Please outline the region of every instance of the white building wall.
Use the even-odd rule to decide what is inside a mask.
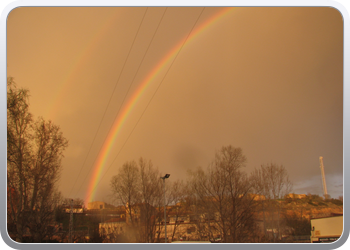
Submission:
[[[342,235],[343,231],[343,216],[334,216],[336,217],[331,217],[315,219],[311,219],[311,242],[316,241],[321,238],[334,237],[338,238]]]

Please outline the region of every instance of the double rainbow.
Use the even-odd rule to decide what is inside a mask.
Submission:
[[[202,32],[213,25],[217,21],[224,17],[228,13],[234,9],[229,7],[223,9],[208,19],[195,29],[192,32],[189,36],[183,39],[172,48],[156,65],[149,73],[144,80],[140,83],[138,87],[126,104],[123,107],[119,115],[115,120],[113,125],[100,151],[97,159],[94,166],[92,176],[89,183],[87,192],[85,198],[86,203],[93,201],[102,172],[106,164],[106,162],[111,152],[111,149],[125,122],[140,98],[150,84],[165,67],[168,63],[172,61],[183,46],[188,44],[192,41]]]

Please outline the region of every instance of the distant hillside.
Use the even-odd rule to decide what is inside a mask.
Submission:
[[[300,199],[294,198],[287,198],[281,201],[283,204],[283,209],[286,214],[296,214],[301,217],[309,219],[341,214],[343,213],[343,202],[338,199],[328,199],[326,200],[321,197],[317,195],[308,195],[305,197]]]

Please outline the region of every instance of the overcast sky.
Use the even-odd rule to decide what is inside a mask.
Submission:
[[[324,7],[260,7],[234,8],[228,11],[218,7],[153,7],[149,8],[131,7],[100,8],[54,7],[21,7],[10,12],[7,24],[7,72],[19,86],[30,90],[30,109],[35,117],[42,116],[60,126],[69,143],[65,155],[59,189],[65,197],[84,198],[96,159],[114,121],[121,113],[123,100],[125,105],[153,69],[190,34],[191,39],[187,41],[149,83],[136,102],[115,140],[98,185],[95,200],[108,201],[110,177],[115,175],[123,163],[143,157],[152,161],[162,174],[172,174],[169,180],[186,179],[186,171],[200,166],[206,168],[213,159],[215,152],[223,146],[241,147],[247,159],[247,174],[262,164],[274,163],[282,165],[287,169],[294,186],[294,193],[322,194],[322,186],[319,157],[323,155],[328,192],[334,199],[343,194],[343,21],[341,15],[336,9]],[[202,26],[201,31],[193,35],[197,28]]]

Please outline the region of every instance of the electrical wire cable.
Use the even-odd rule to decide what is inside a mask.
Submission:
[[[100,180],[96,183],[95,187],[92,191],[93,193],[95,189],[96,189],[98,185],[104,177],[113,164],[131,136],[136,127],[142,118],[144,114],[149,106],[153,99],[163,82],[171,68],[174,63],[175,62],[183,47],[186,43],[188,39],[193,31],[193,30],[201,16],[205,8],[204,6],[198,17],[196,21],[192,27],[190,31],[185,40],[181,46],[179,50],[176,54],[174,58],[163,77],[152,96],[147,104],[140,117],[137,121],[135,125],[130,133],[122,146],[113,160],[107,169],[105,173],[101,176]]]
[[[152,37],[144,54],[141,60],[135,73],[131,83],[125,95],[124,96],[122,103],[119,107],[119,108],[114,118],[114,120],[117,118],[120,112],[122,106],[123,106],[127,96],[132,86],[140,68],[144,60],[153,41],[163,19],[168,8],[169,7],[166,7],[163,13],[155,31],[152,36]],[[77,193],[79,192],[87,177],[91,170],[91,166],[85,177],[81,185],[77,191],[75,192]],[[113,122],[110,127],[106,136],[107,137],[111,130],[113,126]],[[103,144],[102,144],[98,152],[100,152],[103,146]],[[97,159],[98,155],[96,155],[94,162],[95,163]]]
[[[120,79],[120,78],[124,71],[125,66],[129,58],[131,52],[134,46],[134,44],[139,33],[141,27],[143,23],[145,17],[148,10],[148,6],[144,13],[139,26],[135,35],[133,41],[129,50],[126,58],[119,75],[108,102],[101,119],[96,132],[87,153],[82,165],[77,176],[79,177],[84,166],[91,151],[92,147],[94,144],[97,137],[97,135],[100,130],[101,126],[106,114],[111,102],[113,96]],[[76,178],[72,188],[69,193],[68,196],[69,197],[74,189],[75,186],[78,180],[78,178]],[[88,172],[88,174],[91,170],[91,166]],[[85,178],[83,182],[84,182],[86,178]]]

